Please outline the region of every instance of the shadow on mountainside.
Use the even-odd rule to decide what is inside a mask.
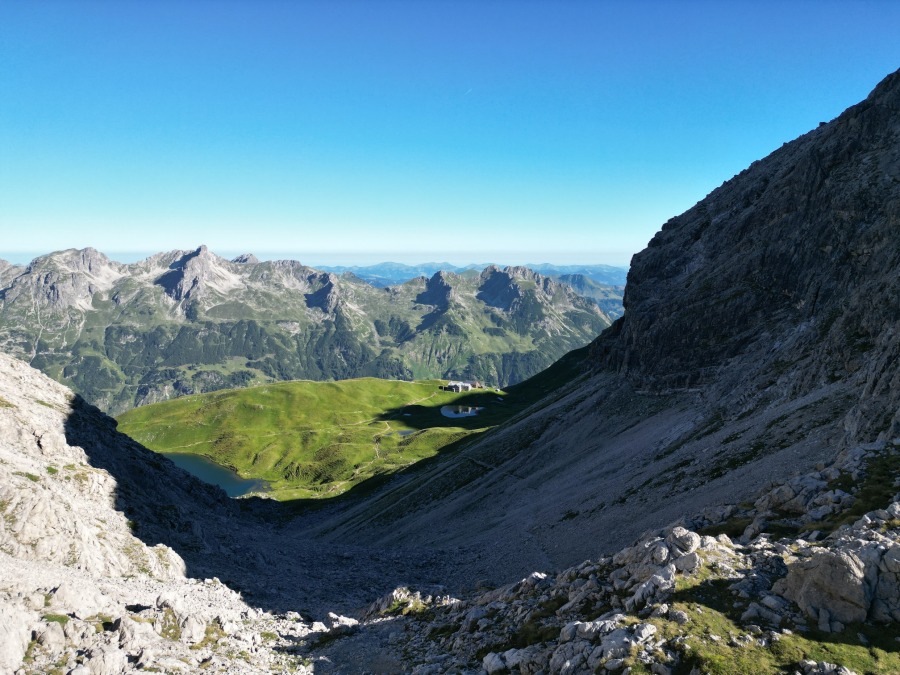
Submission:
[[[242,594],[250,604],[273,612],[298,611],[307,618],[320,618],[328,611],[352,613],[400,585],[435,586],[444,576],[440,567],[450,563],[445,552],[395,549],[384,550],[306,540],[291,517],[298,509],[260,498],[230,500],[221,489],[202,482],[118,431],[114,420],[76,395],[65,423],[67,444],[83,448],[92,467],[106,471],[116,480],[115,506],[132,524],[133,534],[149,547],[161,543],[173,549],[185,560],[187,576],[200,579],[216,577]]]
[[[415,431],[398,443],[400,452],[412,444],[429,442],[428,430],[452,427],[460,431],[456,438],[438,448],[432,456],[420,459],[396,471],[379,473],[358,483],[344,493],[325,499],[298,499],[281,503],[293,515],[319,511],[339,520],[353,508],[364,504],[369,511],[367,499],[375,496],[380,500],[372,505],[375,511],[369,514],[375,520],[379,519],[377,508],[389,502],[393,510],[401,501],[411,509],[438,501],[515,454],[526,439],[520,439],[520,445],[491,446],[486,453],[484,444],[473,455],[461,455],[469,446],[479,443],[501,426],[515,421],[533,409],[536,404],[544,405],[558,395],[564,385],[570,384],[585,373],[587,347],[570,352],[550,367],[525,381],[507,388],[502,397],[493,389],[474,389],[445,406],[412,404],[387,409],[375,418],[379,421],[395,421]],[[415,482],[433,471],[441,472],[441,481],[429,480],[422,503],[423,494],[406,497],[407,486],[416,493]],[[475,416],[451,418],[441,415],[442,407],[481,408]],[[376,494],[390,485],[383,499]],[[454,455],[460,455],[465,461],[454,461]]]
[[[460,397],[448,404],[432,405],[413,404],[387,409],[376,417],[377,421],[397,421],[413,429],[420,430],[443,427],[457,427],[469,430],[491,427],[506,421],[514,414],[524,408],[525,401],[504,398],[492,390],[477,390]],[[442,408],[459,409],[471,409],[471,416],[450,417],[443,414]]]
[[[174,297],[178,285],[182,280],[184,276],[184,270],[190,260],[200,255],[202,248],[196,250],[188,253],[172,262],[169,266],[169,271],[164,273],[155,280],[154,284],[161,286],[167,294]]]

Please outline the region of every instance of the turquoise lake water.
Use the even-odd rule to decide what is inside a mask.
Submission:
[[[238,497],[251,492],[263,491],[268,489],[268,481],[241,478],[238,474],[202,456],[184,453],[161,453],[179,467],[205,482],[220,486],[229,497]]]

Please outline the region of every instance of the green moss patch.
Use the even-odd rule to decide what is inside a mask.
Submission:
[[[19,476],[24,477],[33,482],[40,482],[40,477],[34,474],[26,472],[16,471],[15,470],[14,474]]]

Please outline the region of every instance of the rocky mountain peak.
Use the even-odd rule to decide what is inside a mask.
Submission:
[[[517,266],[510,266],[502,268],[492,265],[484,269],[480,276],[481,281],[478,295],[479,299],[492,306],[507,311],[514,307],[514,303],[523,297],[524,291],[528,289],[536,289],[542,297],[552,298],[561,287],[558,283],[552,279],[525,267]],[[574,296],[568,288],[563,292],[567,296]]]
[[[478,298],[487,304],[502,310],[508,311],[514,301],[521,297],[523,289],[517,284],[512,272],[512,268],[502,269],[496,266],[490,266],[482,272]]]
[[[18,268],[10,268],[0,273],[9,276],[10,286],[4,291],[3,298],[7,303],[26,298],[56,314],[64,314],[70,309],[84,310],[91,307],[94,294],[107,292],[125,273],[125,266],[110,260],[103,254],[91,248],[81,249],[70,249],[39,257],[30,262],[24,273],[13,277],[12,272]]]
[[[238,256],[234,258],[231,262],[242,264],[255,264],[259,263],[259,259],[255,255],[251,253],[246,253]]]
[[[211,293],[225,293],[241,285],[240,276],[229,268],[234,264],[210,252],[204,244],[190,252],[181,252],[168,266],[168,270],[158,277],[155,283],[163,287],[172,299],[180,303],[186,300],[198,300]]]
[[[417,296],[416,302],[427,305],[433,305],[440,308],[447,308],[455,298],[455,293],[453,282],[455,274],[441,270],[438,270],[426,282],[424,291]]]
[[[24,270],[23,266],[12,264],[5,260],[0,259],[0,296],[14,278],[20,275]]]
[[[333,315],[337,310],[340,304],[341,299],[341,295],[338,284],[339,279],[334,273],[319,273],[317,276],[321,286],[315,291],[305,295],[307,306],[311,308],[317,308],[323,311],[327,315]]]
[[[65,272],[83,272],[97,276],[104,276],[110,270],[120,271],[124,266],[109,259],[106,255],[95,249],[88,247],[83,249],[69,249],[38,257],[29,265],[29,269]]]

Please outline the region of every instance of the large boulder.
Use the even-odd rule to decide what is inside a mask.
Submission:
[[[865,565],[853,552],[824,550],[807,559],[791,565],[787,576],[775,584],[773,590],[796,603],[809,616],[816,619],[824,608],[832,619],[843,623],[860,622],[866,620],[872,600],[872,591],[865,582]]]
[[[900,546],[895,545],[888,549],[884,554],[879,563],[879,575],[871,610],[871,618],[881,622],[900,621]]]
[[[125,652],[113,646],[103,646],[91,650],[87,655],[86,664],[89,668],[90,675],[119,675],[125,672],[128,666],[128,659]]]

